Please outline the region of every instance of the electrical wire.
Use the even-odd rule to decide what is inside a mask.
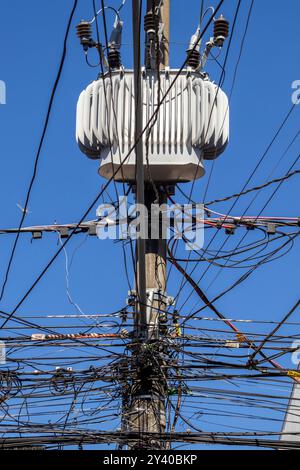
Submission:
[[[72,22],[78,4],[78,0],[75,0],[68,21],[67,27],[64,38],[62,54],[56,78],[52,89],[42,133],[37,152],[35,157],[33,171],[27,192],[21,218],[20,221],[17,234],[12,248],[1,289],[0,296],[0,301],[3,299],[9,275],[12,265],[18,243],[20,230],[22,227],[27,214],[28,206],[32,190],[37,174],[39,161],[45,138],[56,93],[61,77],[67,53],[67,43]]]

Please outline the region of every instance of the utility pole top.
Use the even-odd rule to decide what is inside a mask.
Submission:
[[[147,0],[147,12],[152,11],[154,6],[155,9],[161,9],[157,12],[160,17],[161,22],[162,26],[162,38],[160,46],[160,52],[161,50],[160,59],[160,68],[163,69],[169,66],[170,62],[169,54],[170,32],[170,0]]]

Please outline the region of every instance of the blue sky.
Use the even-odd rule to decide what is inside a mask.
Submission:
[[[65,29],[73,1],[67,0],[12,2],[1,0],[2,22],[0,30],[1,58],[0,77],[7,85],[7,105],[0,105],[1,136],[0,143],[1,162],[0,185],[1,228],[17,227],[21,214],[16,204],[23,204],[33,168],[33,163],[42,129],[50,93],[57,72]],[[268,0],[259,0],[255,4],[230,106],[231,118],[230,143],[225,153],[216,161],[206,200],[211,200],[239,191],[268,145],[291,106],[292,82],[300,79],[299,60],[299,23],[300,5],[297,0],[290,0],[282,4]],[[74,19],[68,45],[67,57],[56,96],[31,198],[25,225],[77,222],[97,193],[103,181],[97,174],[97,163],[89,160],[78,149],[75,139],[75,113],[78,95],[97,75],[96,69],[88,68],[75,33],[75,26],[82,18],[92,19],[92,1],[80,0]],[[120,245],[109,241],[102,242],[90,236],[82,245],[83,236],[75,237],[68,246],[69,256],[79,244],[70,274],[71,290],[74,298],[84,312],[115,311],[124,305],[128,290]],[[259,269],[250,279],[223,298],[217,305],[228,317],[262,319],[279,321],[298,298],[299,270],[298,241],[293,251],[284,258]],[[10,312],[58,247],[56,235],[50,234],[32,243],[29,235],[21,236],[5,295],[1,308]],[[60,256],[20,309],[18,315],[75,313],[66,296],[65,282],[64,257]],[[199,0],[171,1],[171,65],[175,68],[182,64],[189,39],[197,27],[200,7]],[[299,128],[300,106],[295,111],[249,185],[264,183]],[[283,186],[265,210],[264,215],[297,217],[299,213],[299,181],[297,176]],[[229,93],[243,33],[250,0],[243,0],[226,69],[226,79],[222,89]],[[125,67],[132,67],[131,2],[127,0],[122,12],[124,27],[122,57]],[[239,272],[224,269],[208,291],[210,298],[215,296],[238,277]],[[13,240],[12,236],[1,235],[0,243],[0,281],[4,273]],[[299,152],[299,138],[275,170],[274,177],[284,175]],[[267,190],[259,195],[248,214],[256,216],[273,190]],[[193,197],[201,202],[207,181],[206,176],[196,184]],[[235,0],[226,0],[221,12],[232,20],[236,4]],[[221,71],[215,63],[209,63],[207,69],[212,79],[218,82]],[[180,279],[174,272],[168,288],[169,295],[176,294]],[[242,214],[251,198],[240,199],[234,210],[234,215]],[[202,282],[202,287],[206,289],[218,271],[212,268]],[[226,213],[232,203],[216,205],[215,210]],[[197,299],[194,294],[188,305],[191,309]],[[216,249],[224,238],[220,234],[215,243]],[[108,13],[109,29],[114,18]],[[110,5],[118,6],[120,1],[111,0]],[[232,246],[239,241],[241,234],[237,234]],[[207,162],[206,167],[208,176],[211,163]],[[258,235],[250,233],[249,242]],[[89,217],[95,218],[96,207]],[[109,192],[114,197],[113,186]]]

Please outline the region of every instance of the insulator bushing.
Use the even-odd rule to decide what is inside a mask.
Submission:
[[[188,66],[194,68],[192,69],[196,69],[199,67],[200,63],[200,52],[197,50],[189,50],[187,51],[188,57],[187,64]]]
[[[222,14],[219,18],[214,21],[214,39],[218,46],[222,47],[226,38],[228,37],[229,33],[229,22],[225,19],[223,15]]]
[[[144,28],[145,32],[149,34],[150,33],[154,34],[158,32],[160,19],[159,20],[159,15],[151,11],[147,13],[144,18]]]
[[[116,49],[111,49],[108,53],[108,62],[110,69],[115,70],[115,69],[119,69],[121,66],[121,57],[120,52]]]
[[[77,35],[80,39],[81,41],[86,40],[90,40],[92,37],[92,32],[91,25],[89,22],[82,20],[76,27],[77,31]]]

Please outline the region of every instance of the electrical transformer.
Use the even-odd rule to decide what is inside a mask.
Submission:
[[[215,159],[225,150],[229,139],[229,106],[228,99],[224,92],[204,74],[189,69],[182,71],[166,69],[160,72],[145,69],[142,74],[143,130],[143,154],[145,169],[145,179],[172,184],[179,182],[188,182],[203,176],[205,172],[204,161]],[[100,161],[99,174],[108,179],[113,178],[117,181],[135,182],[135,116],[134,73],[129,70],[119,70],[108,73],[90,84],[81,94],[78,100],[76,134],[79,147],[88,157]]]

